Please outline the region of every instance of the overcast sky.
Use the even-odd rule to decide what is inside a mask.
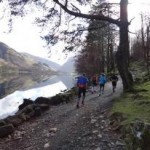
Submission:
[[[25,19],[19,18],[15,20],[13,27],[14,25],[14,28],[12,32],[10,34],[6,33],[8,30],[8,28],[5,20],[0,20],[0,40],[16,50],[16,51],[21,52],[25,52],[29,53],[33,55],[39,56],[44,58],[48,58],[49,54],[48,56],[49,49],[43,47],[45,44],[45,42],[41,40],[40,35],[40,29],[34,25],[32,24],[33,18],[31,15],[24,18]],[[140,23],[139,22],[139,15],[141,11],[148,10],[150,7],[150,0],[129,0],[129,10],[129,20],[135,17],[130,28],[130,29],[133,33],[135,30],[135,29],[139,28]],[[61,64],[65,62],[66,58],[65,55],[62,54],[61,49],[62,45],[56,45],[53,49],[56,51],[53,51],[51,56],[49,59],[56,62]],[[110,2],[120,2],[120,0],[107,0]],[[72,56],[72,54],[69,55]]]

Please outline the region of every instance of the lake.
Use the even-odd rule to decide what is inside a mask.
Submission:
[[[14,115],[18,110],[18,106],[23,103],[23,99],[25,98],[29,98],[34,101],[37,97],[50,97],[55,95],[66,89],[69,89],[73,87],[75,83],[74,77],[68,74],[64,74],[60,75],[56,75],[48,77],[47,76],[43,76],[41,75],[40,77],[24,75],[16,76],[6,76],[0,77],[0,119],[6,118],[6,117],[10,115]]]

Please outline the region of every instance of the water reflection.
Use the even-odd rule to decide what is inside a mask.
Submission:
[[[59,76],[53,76],[48,78],[42,77],[41,76],[41,80],[36,80],[28,76],[29,77],[26,76],[18,77],[18,80],[14,80],[14,78],[13,78],[10,80],[0,84],[0,90],[1,88],[0,95],[2,97],[3,97],[0,101],[0,119],[7,117],[9,115],[14,115],[18,110],[18,106],[22,103],[24,98],[29,98],[33,100],[37,99],[36,98],[41,96],[46,97],[50,97],[66,89],[69,89],[74,86],[74,81],[72,76],[68,75],[63,75]],[[8,86],[5,85],[10,85]]]

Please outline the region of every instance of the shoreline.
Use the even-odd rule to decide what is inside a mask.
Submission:
[[[71,88],[73,89],[61,91],[64,93],[59,93],[54,96],[48,98],[44,97],[37,97],[34,101],[30,99],[24,99],[22,104],[18,107],[19,109],[15,114],[11,116],[7,116],[6,118],[0,119],[0,138],[6,137],[15,131],[15,128],[19,126],[26,121],[28,121],[33,118],[36,117],[40,116],[52,106],[56,106],[61,104],[64,103],[68,103],[72,100],[75,95],[75,87]]]

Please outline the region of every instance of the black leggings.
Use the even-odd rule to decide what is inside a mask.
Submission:
[[[112,81],[112,86],[115,87],[116,87],[117,83],[116,81]]]
[[[104,92],[104,88],[105,84],[100,84],[100,93],[103,92]]]
[[[85,98],[86,88],[79,88],[78,91],[78,98],[81,98],[82,93],[83,94],[83,98],[84,96]]]

